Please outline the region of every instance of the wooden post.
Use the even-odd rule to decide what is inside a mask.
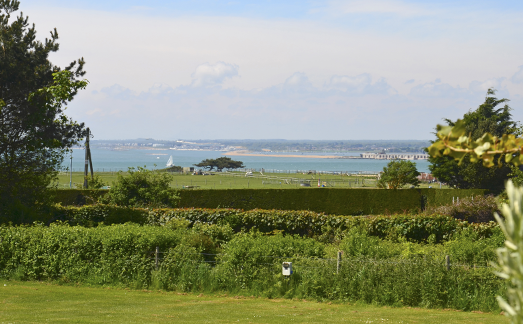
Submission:
[[[83,187],[84,189],[88,189],[88,177],[89,157],[89,143],[90,131],[88,127],[87,129],[87,133],[85,145],[84,173],[84,178]]]
[[[449,271],[450,269],[450,256],[448,255],[445,256],[446,270]]]
[[[158,266],[159,254],[159,247],[157,246],[155,250],[155,269],[158,270]]]
[[[338,251],[337,254],[337,273],[338,275],[340,270],[341,264],[342,251]]]

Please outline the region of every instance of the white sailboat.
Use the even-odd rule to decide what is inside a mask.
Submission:
[[[174,166],[173,159],[172,155],[171,155],[167,162],[166,167],[170,167]]]

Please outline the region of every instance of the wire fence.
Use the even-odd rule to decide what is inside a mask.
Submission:
[[[284,262],[293,262],[293,267],[298,269],[318,269],[323,268],[330,263],[338,274],[340,269],[347,265],[358,263],[362,263],[378,265],[382,264],[391,265],[422,265],[426,264],[425,260],[419,259],[380,259],[360,257],[353,257],[347,258],[343,257],[343,252],[339,251],[336,258],[307,257],[297,256],[266,255],[248,254],[240,256],[243,258],[268,259],[272,259],[272,263],[268,260],[263,262],[250,262],[249,264],[254,265],[273,266],[280,265]],[[228,255],[221,252],[217,254],[207,253],[194,253],[178,251],[160,251],[159,247],[156,247],[155,251],[147,251],[147,257],[154,259],[156,268],[160,267],[162,262],[165,258],[165,255],[179,254],[188,255],[202,256],[208,260],[193,260],[194,262],[205,263],[216,265],[220,263],[225,263],[232,262],[222,259]],[[451,256],[446,254],[439,264],[445,267],[448,272],[453,268],[462,268],[467,270],[486,269],[495,269],[491,264],[473,264],[457,263],[451,262]],[[322,264],[322,266],[309,266],[314,262]]]

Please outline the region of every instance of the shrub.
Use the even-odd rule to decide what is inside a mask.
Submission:
[[[113,182],[111,190],[99,199],[102,203],[133,207],[174,207],[177,205],[179,198],[176,193],[176,189],[170,188],[171,175],[165,172],[153,171],[138,166],[139,169],[129,168],[128,175],[124,177],[121,172],[118,173],[116,182]]]
[[[480,195],[481,196],[475,196],[458,199],[453,203],[441,206],[427,208],[424,213],[428,215],[432,214],[447,215],[455,218],[473,223],[487,222],[494,221],[494,213],[500,213],[496,199],[493,195],[488,195],[484,196]]]
[[[392,160],[384,167],[377,184],[379,188],[398,189],[403,188],[405,185],[410,184],[413,186],[419,186],[420,181],[416,178],[420,175],[416,168],[416,163],[410,161],[402,160]]]

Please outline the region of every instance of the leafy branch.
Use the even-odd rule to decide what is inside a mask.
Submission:
[[[483,161],[484,167],[491,167],[495,165],[495,160],[498,155],[497,164],[501,166],[503,157],[506,163],[511,163],[517,166],[523,163],[523,155],[521,155],[523,143],[523,138],[519,138],[512,134],[504,134],[500,137],[494,136],[490,133],[486,133],[476,140],[473,140],[471,134],[466,134],[466,126],[463,120],[459,120],[452,126],[447,126],[437,125],[437,134],[438,140],[433,143],[428,149],[428,153],[433,157],[439,157],[445,155],[451,156],[461,164],[465,157],[469,156],[471,162]]]

